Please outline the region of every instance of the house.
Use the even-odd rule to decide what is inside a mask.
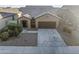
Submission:
[[[6,26],[7,23],[11,20],[16,20],[17,19],[17,15],[13,13],[10,13],[0,12],[0,29],[1,29]]]
[[[6,7],[2,8],[4,7],[0,7],[0,12],[9,13],[13,13],[18,15],[18,17],[20,17],[22,13],[20,12],[18,8],[16,8]]]
[[[19,9],[22,13],[23,17],[22,16],[21,19],[24,17],[25,18],[27,19],[29,17],[27,17],[23,15],[30,14],[31,18],[28,19],[28,23],[27,21],[28,24],[29,22],[28,27],[32,29],[33,28],[47,28],[45,27],[50,28],[56,28],[58,25],[58,21],[59,17],[54,13],[59,9],[55,8],[51,7],[53,6],[25,6],[27,7],[23,7]],[[49,11],[50,11],[50,12],[49,13]],[[52,12],[51,13],[51,11],[52,11]],[[23,20],[24,20],[24,19],[23,18]],[[29,24],[30,24],[30,25],[29,26]]]

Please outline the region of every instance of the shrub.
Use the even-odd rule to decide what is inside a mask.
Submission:
[[[8,27],[7,26],[3,28],[3,32],[6,31],[8,31]]]
[[[9,23],[8,25],[8,29],[13,30],[15,30],[16,27],[19,31],[19,32],[22,31],[22,26],[20,24],[13,21],[14,22]]]
[[[12,30],[17,26],[17,21],[13,20],[11,21],[9,21],[8,24],[7,24],[9,29]]]
[[[13,30],[15,30],[13,29],[17,26],[14,24],[9,24],[8,27],[8,29]]]
[[[14,36],[14,31],[10,30],[8,30],[9,36],[10,37]]]
[[[1,37],[1,32],[0,34],[0,39]]]
[[[17,27],[16,27],[20,33],[22,30],[22,26],[21,25],[17,25]]]
[[[18,36],[19,32],[20,33],[18,29],[19,28],[15,28],[14,32],[14,36]]]
[[[8,32],[4,32],[0,34],[0,37],[2,41],[6,41],[9,37],[9,33]]]
[[[0,30],[0,33],[7,31],[8,31],[8,27],[7,26],[3,28]]]
[[[8,31],[11,37],[12,36],[17,36],[22,30],[22,26],[20,24],[14,23],[9,23],[8,26],[9,31],[8,29]]]
[[[16,23],[16,21],[15,23],[14,21],[10,23],[4,28],[0,31],[0,37],[2,41],[6,41],[9,37],[18,36],[19,34],[22,30],[22,26],[21,25]]]

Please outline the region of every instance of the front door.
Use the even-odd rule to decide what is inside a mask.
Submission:
[[[22,22],[23,27],[27,27],[27,21],[25,20],[20,21]]]

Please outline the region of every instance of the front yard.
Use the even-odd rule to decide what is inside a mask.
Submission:
[[[23,29],[21,25],[21,24],[17,23],[17,21],[12,21],[7,24],[6,27],[5,27],[0,31],[0,46],[37,46],[37,33],[25,33],[25,32],[23,33],[24,30]],[[27,31],[26,32],[27,32]]]
[[[16,37],[12,37],[10,38],[6,41],[0,41],[0,46],[37,46],[37,33],[22,33]]]

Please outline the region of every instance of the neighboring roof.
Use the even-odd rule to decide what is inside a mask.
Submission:
[[[28,14],[29,14],[33,17],[36,17],[41,14],[45,12],[51,11],[49,10],[56,11],[57,9],[58,8],[54,8],[51,6],[25,6],[27,7],[22,7],[18,10],[22,11],[23,15]]]
[[[0,12],[0,15],[4,18],[9,17],[15,15],[14,13],[10,13]]]
[[[20,13],[19,9],[17,8],[9,8],[5,7],[7,8],[0,7],[0,12],[4,12],[8,13],[6,12],[12,13],[16,13],[16,14]]]

